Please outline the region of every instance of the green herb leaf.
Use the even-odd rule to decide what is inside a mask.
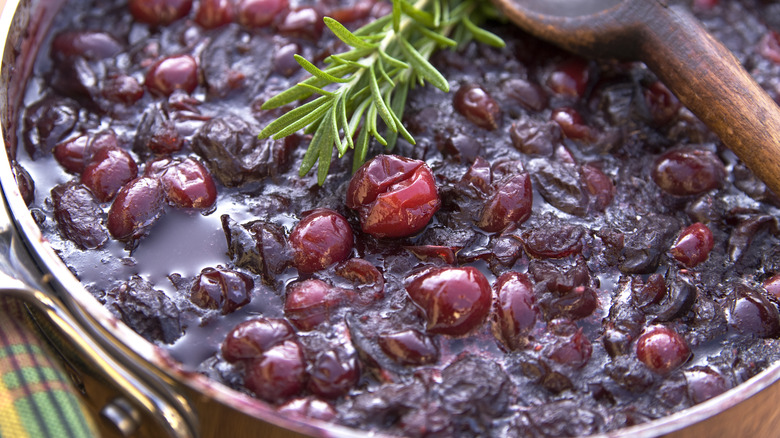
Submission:
[[[357,48],[373,49],[377,47],[377,44],[369,43],[358,37],[351,32],[343,25],[331,17],[324,17],[323,20],[326,26],[342,41],[349,46]]]

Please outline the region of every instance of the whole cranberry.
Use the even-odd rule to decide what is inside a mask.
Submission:
[[[272,347],[259,357],[251,360],[246,369],[244,385],[258,397],[269,402],[279,403],[300,393],[304,388],[306,373],[303,353],[300,344],[293,340],[286,340],[281,343]]]
[[[131,240],[141,237],[161,215],[165,198],[164,191],[160,182],[155,179],[146,177],[140,177],[131,181],[120,189],[109,210],[107,220],[107,227],[112,236],[119,240]]]
[[[632,296],[635,303],[640,307],[644,307],[653,304],[660,303],[666,296],[668,292],[666,281],[662,275],[658,273],[655,273],[650,275],[644,283],[632,289]]]
[[[420,275],[413,276],[406,286],[406,290],[411,300],[422,309],[428,322],[427,326],[428,332],[459,336],[464,335],[482,325],[489,314],[492,297],[490,285],[485,276],[477,269],[473,267],[460,267],[456,268],[433,268]]]
[[[659,125],[664,125],[670,122],[679,111],[682,105],[674,94],[660,81],[657,81],[652,83],[642,91],[648,111],[653,122]]]
[[[330,316],[342,303],[347,297],[347,291],[336,288],[319,279],[309,279],[293,283],[288,286],[284,305],[284,314],[296,328],[307,331],[328,320]]]
[[[83,171],[90,156],[89,149],[89,137],[86,135],[82,135],[72,138],[58,144],[54,147],[52,152],[54,157],[61,166],[69,173],[79,174]]]
[[[681,196],[698,195],[719,187],[726,176],[725,166],[715,154],[707,150],[693,149],[677,149],[666,152],[656,159],[652,171],[652,179],[662,190],[672,195]]]
[[[262,27],[267,26],[272,23],[277,16],[282,12],[287,9],[289,5],[288,0],[240,0],[237,6],[237,15],[239,23],[245,26],[252,27]]]
[[[484,207],[477,225],[486,232],[496,232],[501,231],[511,224],[520,224],[526,221],[531,215],[533,196],[532,184],[530,176],[526,171],[518,175],[515,175],[500,183]]]
[[[547,79],[547,84],[553,92],[557,94],[574,97],[582,97],[586,91],[590,76],[589,67],[587,60],[579,58],[573,58],[565,60],[556,66]]]
[[[379,155],[362,165],[351,179],[347,191],[347,206],[359,212],[362,231],[378,237],[402,237],[412,235],[425,227],[439,208],[441,203],[432,172],[424,162],[393,155]]]
[[[220,267],[216,268],[205,268],[195,279],[190,289],[190,300],[201,308],[214,309],[221,309],[222,314],[228,314],[249,303],[251,291],[254,287],[254,282],[251,277],[243,273],[230,269]]]
[[[83,171],[81,177],[81,182],[90,189],[97,199],[102,202],[110,201],[118,192],[122,187],[137,176],[137,164],[126,150],[117,147],[113,148],[104,148],[97,151],[90,162]]]
[[[552,121],[556,122],[560,127],[563,134],[568,138],[580,140],[589,140],[592,136],[590,127],[585,124],[580,113],[576,109],[569,107],[561,107],[553,110],[550,117]]]
[[[195,20],[198,24],[207,29],[213,29],[230,23],[233,19],[235,12],[234,0],[201,0],[195,16]]]
[[[637,340],[636,351],[638,359],[653,371],[659,374],[667,374],[687,361],[691,355],[691,350],[684,338],[676,332],[669,328],[661,326],[657,326],[649,329],[642,334]]]
[[[737,285],[729,300],[727,312],[729,324],[736,328],[737,332],[764,338],[776,337],[780,332],[780,314],[777,307],[758,291],[743,285]]]
[[[120,74],[109,77],[106,81],[102,90],[103,97],[112,102],[127,105],[132,105],[143,97],[144,91],[143,87],[134,77],[127,75]]]
[[[547,352],[548,357],[558,363],[570,366],[574,368],[580,368],[586,365],[592,354],[592,345],[589,339],[583,333],[582,327],[573,332],[574,333],[559,337],[559,340],[551,346]]]
[[[222,344],[221,349],[223,357],[229,362],[236,362],[258,357],[274,346],[286,340],[295,339],[295,333],[293,327],[284,318],[265,318],[261,317],[243,322],[235,326],[228,334]]]
[[[129,0],[128,5],[130,11],[134,18],[138,21],[154,25],[167,25],[187,15],[192,7],[192,0]]]
[[[484,129],[491,130],[497,129],[500,116],[500,108],[497,102],[489,95],[487,91],[478,85],[474,84],[467,84],[460,87],[453,97],[454,108],[471,122]]]
[[[438,359],[439,353],[438,349],[430,337],[416,330],[406,330],[404,331],[381,335],[378,339],[378,343],[383,352],[395,361],[405,365],[423,365],[433,363]]]
[[[700,403],[721,394],[731,388],[725,377],[710,367],[695,367],[684,372],[686,382],[689,396],[694,403]]]
[[[294,255],[294,262],[299,271],[307,273],[318,271],[348,258],[353,248],[353,235],[351,227],[345,218],[334,210],[321,208],[308,213],[293,229],[289,238],[289,243]]]
[[[493,331],[495,335],[509,349],[520,349],[528,343],[527,336],[536,323],[539,312],[535,304],[535,297],[533,291],[533,285],[526,275],[518,272],[508,272],[501,275],[496,281],[493,287],[496,295],[496,300],[494,304]]]
[[[111,57],[121,52],[124,49],[121,43],[108,33],[98,31],[78,30],[80,31],[69,30],[57,34],[52,41],[52,55],[56,58],[77,56],[92,60],[103,59]]]
[[[30,206],[35,199],[35,186],[34,181],[28,171],[17,162],[15,160],[11,165],[11,169],[20,194],[26,205]]]
[[[602,170],[595,166],[588,164],[584,164],[581,168],[582,179],[585,187],[591,196],[591,201],[594,208],[599,211],[603,211],[611,204],[616,192],[615,186],[611,180]]]
[[[216,185],[209,171],[198,161],[191,158],[173,161],[158,174],[166,193],[168,202],[173,206],[181,208],[208,209],[213,206],[216,201],[217,195]],[[150,170],[147,168],[147,175]]]
[[[675,259],[687,267],[692,268],[705,261],[714,246],[714,238],[710,229],[703,223],[698,222],[689,226],[683,230],[677,240],[671,248],[670,252]]]
[[[148,72],[145,79],[145,86],[158,95],[170,96],[175,90],[180,89],[190,93],[194,91],[199,82],[197,61],[191,55],[172,55],[160,60],[153,65]]]
[[[318,352],[309,369],[309,373],[308,388],[315,394],[324,398],[335,398],[345,394],[356,385],[360,377],[360,373],[356,356],[339,349]]]
[[[324,28],[324,22],[319,12],[314,7],[302,7],[287,12],[277,26],[278,33],[288,36],[306,38],[312,40],[317,40],[321,35]]]

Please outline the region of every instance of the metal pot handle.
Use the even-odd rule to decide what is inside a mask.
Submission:
[[[18,299],[41,312],[66,340],[70,342],[80,359],[88,363],[113,385],[123,397],[104,407],[102,414],[115,424],[121,433],[131,435],[138,425],[141,411],[155,420],[162,433],[175,438],[195,437],[199,436],[196,415],[187,401],[158,376],[141,366],[134,366],[133,360],[121,361],[116,359],[127,355],[107,342],[101,342],[95,328],[91,327],[86,317],[68,309],[61,299],[53,293],[47,293],[31,286],[16,277],[25,277],[14,264],[14,254],[18,252],[19,238],[14,224],[10,218],[4,196],[0,195],[0,295]]]

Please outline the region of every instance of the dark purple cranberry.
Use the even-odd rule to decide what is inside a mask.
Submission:
[[[92,60],[102,59],[111,57],[121,52],[123,48],[122,44],[109,34],[104,32],[94,31],[77,31],[69,30],[57,34],[52,41],[52,55],[57,58],[65,58],[77,56]]]
[[[34,181],[29,173],[18,162],[14,161],[11,165],[11,169],[20,194],[26,205],[30,206],[33,202],[35,197],[35,186]]]
[[[689,226],[682,231],[677,240],[671,248],[670,252],[675,259],[684,265],[689,268],[695,267],[706,260],[714,246],[714,238],[710,229],[704,224],[698,222]]]
[[[353,245],[353,235],[351,227],[345,218],[334,210],[321,208],[308,213],[292,230],[289,239],[289,243],[294,255],[294,263],[300,272],[311,273],[347,259],[351,253]]]
[[[207,29],[213,29],[227,24],[233,21],[235,10],[234,0],[201,0],[195,16],[195,20],[198,24]]]
[[[551,345],[546,352],[547,357],[558,363],[569,366],[573,368],[581,368],[587,364],[591,357],[592,353],[592,345],[588,338],[583,334],[582,328],[570,330],[574,333],[565,333],[565,336],[559,335],[559,340]],[[552,326],[556,325],[553,322]],[[572,329],[575,326],[571,325]]]
[[[112,102],[127,105],[131,105],[135,103],[143,97],[144,91],[143,87],[134,77],[127,75],[120,74],[109,77],[106,81],[103,87],[102,92],[103,97]]]
[[[776,31],[769,31],[761,40],[758,47],[758,52],[766,58],[776,63],[780,64],[780,34]]]
[[[456,110],[474,124],[484,129],[493,130],[497,129],[500,118],[500,108],[497,102],[489,95],[487,91],[478,85],[474,84],[467,84],[460,87],[453,97],[453,105]]]
[[[427,328],[429,332],[458,336],[464,335],[482,325],[489,314],[492,296],[490,285],[484,275],[477,269],[473,267],[460,267],[458,268],[433,268],[419,275],[412,277],[406,286],[406,290],[413,302],[419,306],[423,311],[427,320]]]
[[[26,107],[23,120],[24,136],[24,145],[29,155],[34,159],[49,154],[56,145],[66,140],[71,134],[79,119],[79,105],[73,100],[64,98],[46,97]]]
[[[134,240],[144,235],[157,219],[162,215],[165,198],[163,187],[157,179],[142,177],[128,182],[117,194],[108,212],[107,227],[112,236],[119,240]]]
[[[201,308],[212,309],[221,309],[221,314],[228,314],[249,303],[251,291],[254,287],[254,282],[250,276],[234,270],[220,267],[216,268],[204,268],[190,287],[190,300]]]
[[[308,387],[314,394],[324,398],[335,398],[345,394],[356,385],[360,377],[360,372],[356,355],[351,354],[339,349],[322,351],[318,352],[312,362],[308,370],[309,374]]]
[[[593,207],[598,211],[604,211],[611,203],[616,193],[615,187],[612,181],[601,169],[589,164],[585,164],[581,168],[582,179],[585,187],[590,195],[590,197]]]
[[[274,346],[286,340],[291,340],[295,338],[294,330],[287,320],[280,318],[261,318],[263,317],[242,322],[234,327],[228,334],[222,344],[221,349],[223,357],[229,362],[237,362],[243,360],[252,359],[260,356]]]
[[[547,80],[547,84],[554,93],[566,96],[577,97],[582,97],[586,92],[590,76],[588,62],[580,58],[572,58],[564,61],[557,65],[550,74]]]
[[[337,9],[331,10],[327,15],[332,18],[341,23],[350,23],[367,18],[371,13],[372,9],[378,1],[376,0],[358,0],[353,5],[346,7],[337,7]]]
[[[587,188],[583,187],[581,174],[579,166],[545,158],[537,158],[529,161],[527,168],[533,179],[534,187],[548,203],[562,211],[577,216],[587,215],[590,199]]]
[[[561,294],[548,294],[542,297],[539,301],[539,306],[542,310],[546,319],[550,320],[558,318],[564,318],[575,320],[586,318],[591,315],[599,306],[598,297],[595,290],[588,286],[581,285]]]
[[[107,202],[114,198],[122,187],[137,176],[137,165],[128,152],[120,148],[112,148],[108,147],[96,151],[91,161],[86,167],[81,175],[81,181],[85,186],[89,188],[99,201],[103,202]]]
[[[332,313],[346,300],[350,298],[348,291],[334,287],[319,279],[309,279],[293,283],[288,286],[284,306],[285,315],[295,327],[301,330],[308,331],[322,323],[328,321]]]
[[[560,127],[563,134],[569,138],[579,140],[588,140],[592,138],[592,133],[590,127],[585,124],[580,113],[576,109],[569,107],[561,107],[553,110],[551,114],[551,120],[557,123]]]
[[[531,257],[542,258],[561,258],[582,252],[583,246],[583,240],[586,234],[586,230],[582,227],[577,225],[548,223],[532,229],[522,234],[526,250]]]
[[[482,229],[488,232],[498,232],[510,225],[520,224],[526,221],[531,215],[533,199],[532,185],[530,176],[526,171],[521,174],[515,175],[499,183],[496,188],[494,193],[488,200],[484,206],[477,225]]]
[[[729,304],[727,312],[729,324],[736,328],[740,333],[765,338],[776,337],[780,332],[780,314],[777,307],[772,303],[758,291],[743,285],[737,285],[729,300]]]
[[[90,139],[87,135],[82,135],[69,139],[56,145],[52,152],[54,157],[58,162],[67,172],[75,174],[80,174],[84,169],[89,158],[88,147]]]
[[[438,348],[430,337],[416,330],[406,330],[404,331],[381,335],[378,339],[378,343],[383,352],[395,361],[404,365],[410,365],[414,366],[434,363],[438,360],[439,354]]]
[[[199,81],[197,60],[189,55],[173,55],[162,59],[153,65],[148,72],[145,79],[145,85],[154,93],[165,96],[169,96],[176,90],[182,90],[188,93],[192,93],[197,86]]]
[[[187,15],[192,7],[192,0],[129,0],[128,5],[130,11],[134,18],[138,21],[154,25],[167,25]]]
[[[770,295],[780,301],[780,274],[777,274],[767,279],[763,282],[763,286]]]
[[[412,235],[425,227],[439,208],[441,203],[432,172],[424,162],[393,155],[379,155],[364,164],[352,177],[347,190],[347,207],[359,211],[362,230],[377,237],[402,237]]]
[[[548,98],[543,88],[536,84],[520,78],[513,78],[505,82],[503,87],[507,95],[513,98],[520,103],[526,108],[533,111],[540,111],[547,107],[548,102]]]
[[[662,275],[658,273],[655,273],[650,275],[644,283],[632,289],[632,295],[635,303],[640,307],[644,307],[648,305],[660,303],[666,296],[668,291],[666,281]]]
[[[324,23],[320,14],[314,7],[302,7],[287,12],[277,25],[278,32],[287,36],[306,38],[312,40],[316,40],[320,38],[324,28]]]
[[[675,149],[665,153],[656,160],[652,169],[652,177],[655,182],[663,191],[676,196],[698,195],[719,187],[726,176],[726,171],[724,165],[716,155],[708,150],[692,149]]]
[[[301,69],[299,64],[295,60],[294,55],[300,53],[301,49],[299,45],[295,43],[290,43],[278,48],[274,54],[274,71],[287,77],[291,76]]]
[[[694,367],[684,372],[686,382],[689,396],[692,402],[698,404],[717,396],[728,390],[731,386],[723,375],[709,367]]]
[[[109,238],[108,234],[102,223],[102,211],[98,202],[90,191],[82,185],[72,182],[56,186],[51,190],[51,197],[54,210],[54,216],[62,236],[70,240],[83,249],[92,249],[101,247]]]
[[[530,119],[522,120],[513,123],[510,129],[510,135],[514,147],[525,154],[532,155],[544,156],[548,157],[552,155],[554,147],[561,141],[561,126],[554,122],[538,121]]]
[[[652,83],[643,90],[643,94],[647,108],[649,112],[653,122],[659,125],[664,125],[670,122],[682,106],[680,102],[662,82],[658,81]]]
[[[495,335],[507,348],[515,350],[524,347],[528,342],[527,336],[536,323],[538,315],[532,283],[525,274],[514,272],[507,272],[499,277],[493,286],[496,297],[494,305],[493,330]]]
[[[159,177],[165,190],[168,202],[173,206],[181,208],[208,209],[212,207],[216,201],[217,195],[216,185],[208,170],[199,162],[191,158],[173,161],[159,171]],[[149,175],[150,171],[148,167],[145,174]]]
[[[328,402],[314,398],[298,398],[289,401],[278,408],[277,412],[285,416],[295,416],[304,419],[314,419],[324,421],[332,421],[336,418],[337,414],[335,410]]]
[[[239,23],[245,26],[252,27],[262,27],[267,26],[273,22],[279,14],[288,8],[288,0],[239,0],[237,8],[237,15]]]
[[[684,338],[676,332],[669,328],[661,326],[657,326],[648,329],[638,338],[637,342],[636,351],[638,359],[646,365],[651,370],[659,374],[667,374],[686,362],[691,356],[691,350]]]
[[[165,112],[156,108],[149,108],[143,115],[137,130],[133,144],[133,150],[143,158],[147,158],[150,154],[163,155],[167,155],[180,151],[184,145],[184,138],[180,134],[174,121],[170,119],[169,115]]]
[[[274,403],[280,403],[300,393],[304,388],[306,374],[304,358],[301,346],[297,341],[287,340],[272,347],[261,356],[250,361],[247,366],[243,384],[259,398]]]

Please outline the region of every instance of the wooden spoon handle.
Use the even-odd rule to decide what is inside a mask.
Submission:
[[[708,34],[691,14],[681,9],[667,7],[656,1],[646,1],[647,8],[644,15],[640,41],[641,59],[678,98],[719,136],[722,141],[776,194],[780,194],[780,109],[774,101],[755,81],[730,51]]]

